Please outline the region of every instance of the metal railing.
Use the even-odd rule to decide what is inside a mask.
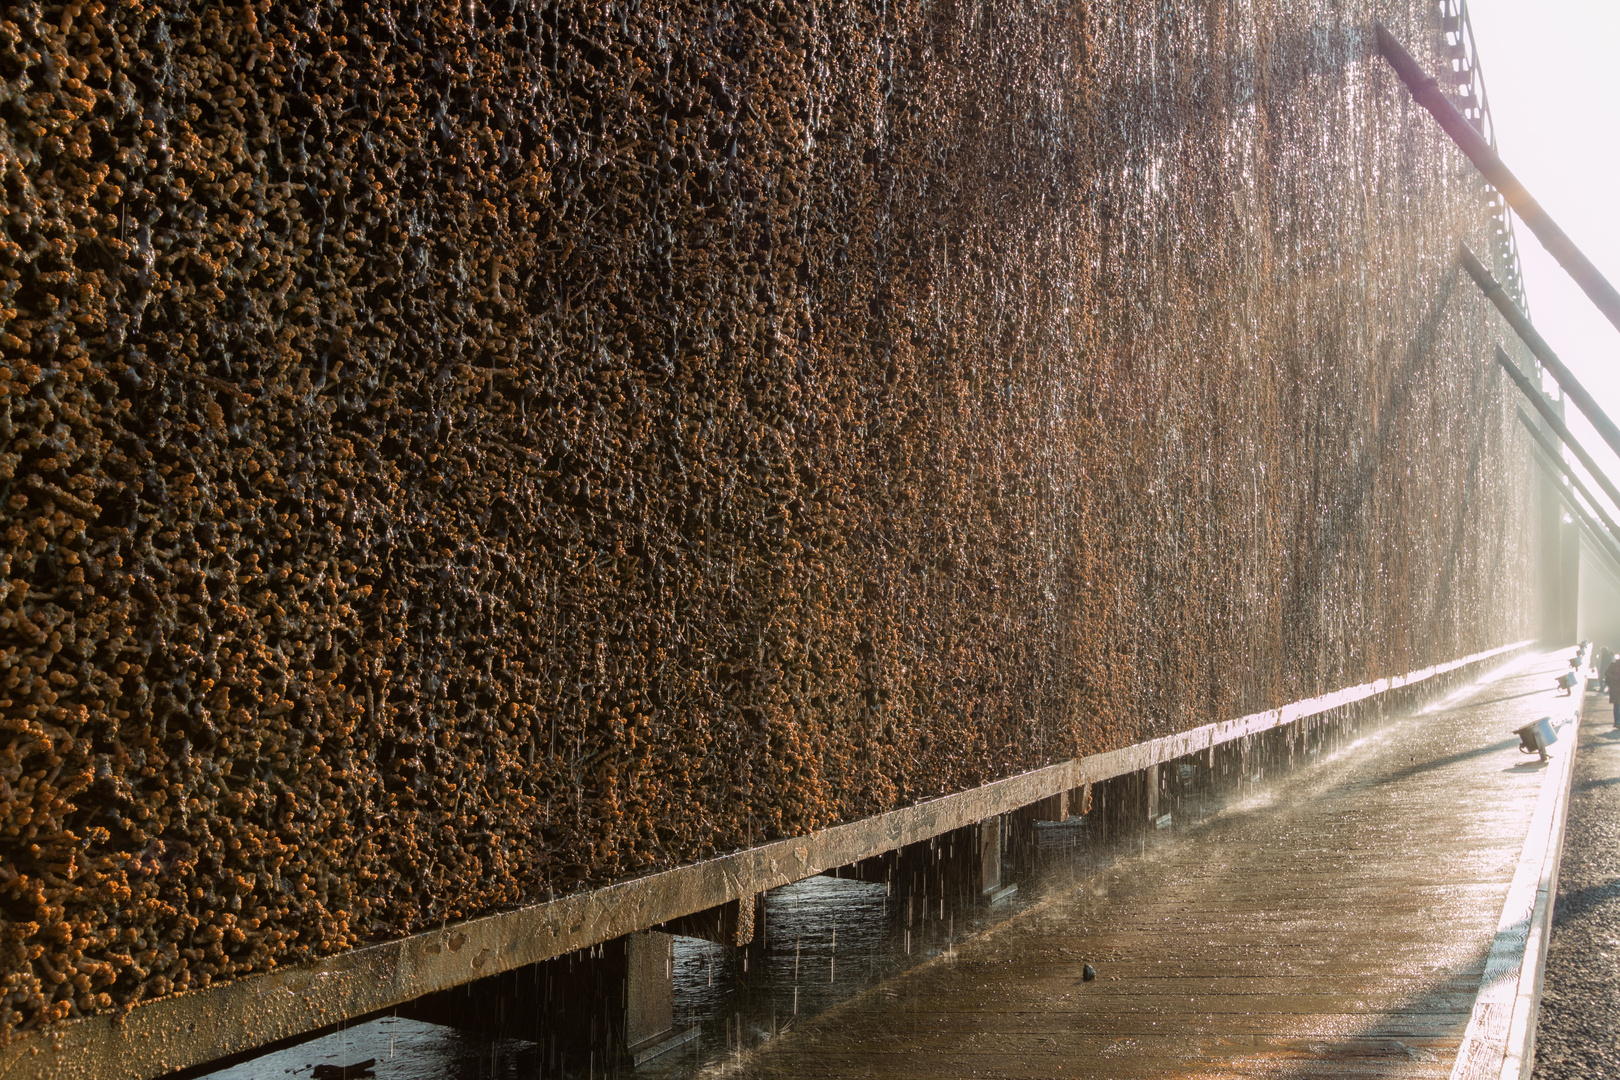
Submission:
[[[1497,149],[1497,140],[1466,0],[1438,0],[1441,19],[1443,55],[1447,60],[1450,74],[1441,76],[1442,88],[1465,117],[1489,143],[1493,150]],[[1528,312],[1517,243],[1512,219],[1502,195],[1493,188],[1488,191],[1487,203],[1495,222],[1493,236],[1502,284],[1521,310]]]

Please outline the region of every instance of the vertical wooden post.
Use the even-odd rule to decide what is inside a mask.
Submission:
[[[625,940],[625,982],[624,1039],[627,1049],[633,1054],[640,1047],[658,1042],[674,1033],[673,953],[674,936],[653,931],[630,934]]]
[[[1001,883],[1001,867],[1003,847],[1003,822],[1000,815],[983,820],[979,825],[979,837],[978,887],[981,895],[998,889]]]
[[[1065,821],[1070,813],[1070,792],[1065,790],[1032,804],[1027,811],[1028,821]]]

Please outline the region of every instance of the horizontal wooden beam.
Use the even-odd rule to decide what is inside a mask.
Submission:
[[[1007,779],[795,838],[776,841],[706,861],[344,953],[314,962],[146,1003],[122,1018],[98,1015],[23,1035],[0,1050],[0,1079],[120,1080],[157,1076],[326,1028],[433,993],[538,962],[742,899],[961,828],[1085,785],[1130,773],[1429,680],[1442,674],[1524,649],[1532,642],[1522,641],[1391,678],[1381,679],[1239,718],[1040,768]]]

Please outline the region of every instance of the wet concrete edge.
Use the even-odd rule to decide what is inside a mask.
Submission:
[[[1565,748],[1552,756],[1509,890],[1469,1022],[1452,1071],[1452,1080],[1526,1080],[1533,1069],[1536,1022],[1543,989],[1547,951],[1566,827],[1585,696],[1585,679],[1573,693],[1574,706],[1558,741]]]

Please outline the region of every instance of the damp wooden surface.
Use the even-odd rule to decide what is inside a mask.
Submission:
[[[1302,771],[1246,805],[1242,803],[1088,882],[1065,890],[939,960],[879,985],[734,1064],[741,1075],[873,1077],[1448,1077],[1546,769],[1518,753],[1514,729],[1542,715],[1569,711],[1575,699],[1555,697],[1551,681],[1567,667],[1560,656],[1530,656],[1443,710],[1408,718]],[[1087,962],[1096,967],[1096,981],[1082,980]]]

